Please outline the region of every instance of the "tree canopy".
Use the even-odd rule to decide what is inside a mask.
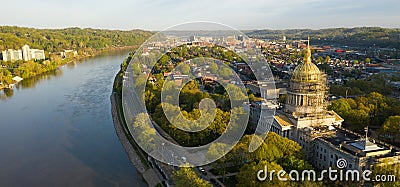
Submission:
[[[347,99],[343,98],[332,102],[328,109],[337,112],[340,116],[344,118],[344,123],[354,130],[362,130],[366,126],[370,125],[375,126],[382,126],[385,121],[391,116],[400,115],[400,104],[398,100],[388,97],[386,97],[379,93],[375,92],[372,92],[368,94],[369,95],[356,97],[355,99],[349,98]]]
[[[193,171],[193,169],[189,167],[181,167],[181,168],[173,173],[173,179],[177,187],[185,187],[189,186],[198,187],[212,187],[212,186],[209,182],[202,179],[201,179],[195,171]]]
[[[0,26],[0,50],[21,48],[22,46],[26,44],[33,48],[43,49],[48,52],[57,52],[66,49],[82,50],[91,48],[94,49],[99,49],[113,47],[134,46],[143,43],[152,33],[147,31],[137,30],[126,31],[116,30],[108,30],[87,28],[83,29],[75,27],[74,28],[56,29],[39,29],[11,26]]]

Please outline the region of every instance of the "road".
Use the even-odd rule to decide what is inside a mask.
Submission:
[[[163,172],[169,179],[172,174],[178,167],[172,167],[175,165],[183,165],[187,162],[193,161],[195,160],[187,160],[186,156],[188,153],[180,149],[176,149],[172,144],[179,145],[177,141],[174,139],[166,132],[156,123],[151,119],[152,126],[156,131],[157,135],[165,139],[169,143],[161,143],[160,145],[156,145],[156,149],[148,155],[157,155],[161,158],[160,161],[154,159],[154,163],[161,167],[160,172]],[[148,111],[142,111],[145,107],[141,104],[136,93],[135,92],[133,87],[134,81],[128,73],[132,72],[129,65],[124,75],[123,84],[123,97],[124,97],[123,101],[124,109],[129,110],[124,112],[125,118],[129,117],[131,119],[126,119],[127,122],[134,121],[134,117],[140,113]],[[199,175],[200,177],[206,180],[210,180],[212,178],[216,179],[220,185],[225,186],[218,180],[217,180],[218,176],[214,176],[211,172],[207,171],[212,167],[206,167],[207,176],[197,170],[195,170]],[[191,159],[200,159],[196,161],[204,160],[205,155],[200,154],[195,156],[196,157]]]

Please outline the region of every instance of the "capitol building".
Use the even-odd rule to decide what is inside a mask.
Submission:
[[[400,159],[400,150],[397,148],[379,141],[367,137],[367,133],[363,135],[358,134],[341,127],[343,120],[336,112],[327,110],[328,103],[327,98],[328,88],[326,84],[326,77],[312,61],[310,48],[308,39],[308,46],[305,52],[304,62],[298,65],[292,73],[286,97],[286,103],[283,109],[276,112],[270,131],[292,140],[298,143],[302,146],[305,154],[305,158],[317,169],[328,169],[328,167],[336,167],[336,162],[340,159],[345,159],[348,165],[343,169],[360,170],[371,169],[373,165],[384,161],[387,163],[398,163]]]

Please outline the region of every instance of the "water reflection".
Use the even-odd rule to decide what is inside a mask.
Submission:
[[[0,100],[5,100],[12,97],[14,93],[14,90],[12,89],[3,89],[1,93],[0,94]]]
[[[129,50],[118,50],[116,51],[106,51],[102,52],[94,57],[90,57],[82,58],[82,59],[65,64],[54,70],[52,70],[30,78],[27,78],[15,85],[15,89],[18,89],[35,88],[35,84],[36,85],[44,80],[49,80],[55,77],[59,77],[63,75],[63,71],[59,68],[65,67],[70,70],[74,69],[77,64],[88,61],[86,60],[101,58],[109,56],[115,56],[124,55],[128,52],[126,51],[132,52]],[[4,100],[13,96],[14,89],[3,89],[3,94],[0,94],[0,100]]]
[[[11,98],[14,94],[14,89],[20,90],[21,89],[34,88],[35,86],[36,85],[44,80],[49,80],[54,77],[57,77],[62,76],[62,71],[59,69],[55,69],[57,70],[52,70],[41,74],[34,77],[28,78],[23,80],[15,85],[14,88],[7,89],[7,88],[2,90],[2,93],[0,93],[0,100],[5,100]]]
[[[24,80],[12,90],[0,90],[0,150],[0,186],[145,186],[143,180],[129,161],[115,133],[110,110],[110,96],[114,77],[119,68],[120,64],[127,55],[127,51],[106,53],[97,57],[85,59],[83,63],[79,62],[67,64],[58,69],[33,78]]]
[[[43,81],[44,80],[49,80],[53,77],[63,76],[62,75],[62,71],[59,69],[55,69],[57,70],[52,70],[41,74],[34,77],[28,78],[23,80],[16,85],[15,88],[18,89],[34,88],[36,84],[37,84]]]

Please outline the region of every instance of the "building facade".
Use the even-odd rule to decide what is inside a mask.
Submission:
[[[317,66],[312,63],[310,47],[308,43],[303,63],[297,66],[293,72],[287,92],[286,103],[284,109],[276,112],[270,131],[292,140],[298,143],[302,146],[305,154],[305,158],[316,168],[321,170],[336,166],[338,159],[345,159],[348,165],[343,169],[360,170],[370,169],[374,164],[378,163],[384,159],[390,159],[395,163],[399,163],[400,150],[377,140],[370,140],[365,136],[354,133],[341,127],[343,120],[340,116],[333,111],[328,111],[326,96],[327,91],[326,80],[326,75],[320,72]]]
[[[22,48],[22,50],[23,60],[26,61],[31,60],[30,47],[28,45],[24,45]]]
[[[29,52],[31,59],[41,60],[45,59],[45,57],[44,50],[36,49],[30,49],[30,54]]]
[[[2,60],[5,61],[14,61],[21,60],[23,59],[22,52],[21,50],[17,50],[10,49],[2,51]]]
[[[45,59],[45,57],[44,50],[36,49],[29,49],[31,48],[27,45],[25,45],[19,50],[10,49],[2,51],[2,60],[5,61],[13,61],[22,60],[26,61],[34,59],[37,60],[41,60]]]

